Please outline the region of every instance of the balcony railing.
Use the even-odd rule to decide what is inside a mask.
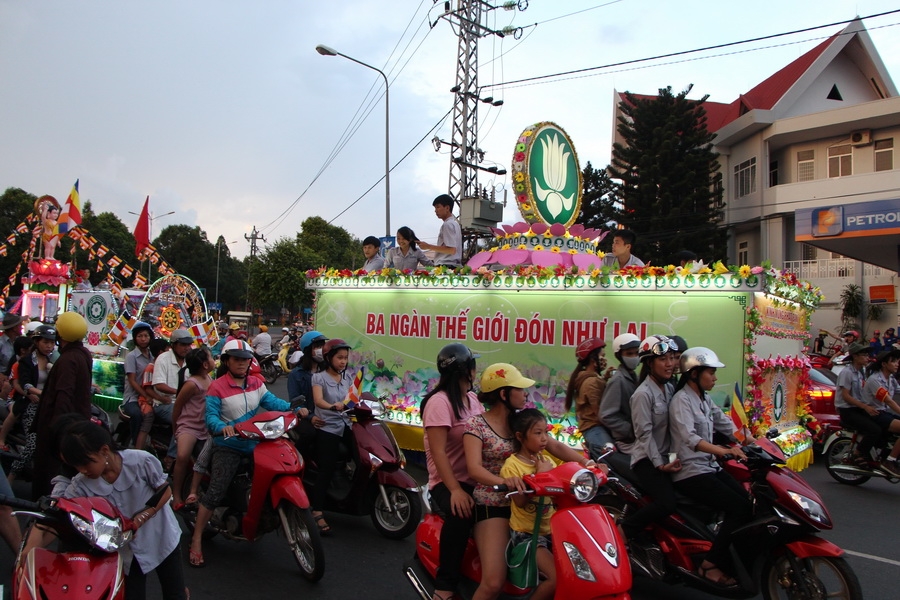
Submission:
[[[866,263],[862,263],[853,259],[843,258],[839,259],[830,259],[799,261],[784,261],[783,270],[792,272],[802,279],[839,278],[855,278],[859,264],[863,267],[863,274],[866,278],[873,277],[891,277],[894,273],[883,268]]]

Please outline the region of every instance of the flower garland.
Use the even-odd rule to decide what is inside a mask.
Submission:
[[[476,276],[476,285],[484,279],[489,282],[500,276],[533,277],[540,281],[546,281],[554,277],[588,276],[591,284],[599,283],[607,285],[612,277],[621,276],[639,282],[661,277],[671,280],[682,278],[704,287],[717,277],[726,275],[752,286],[757,286],[760,276],[765,277],[765,289],[773,295],[773,304],[782,305],[786,299],[798,303],[812,311],[822,302],[823,296],[819,288],[800,280],[792,272],[783,272],[769,266],[725,265],[718,261],[709,267],[701,262],[688,264],[684,267],[672,265],[662,266],[631,266],[621,269],[610,267],[583,269],[575,265],[571,266],[557,265],[551,267],[534,265],[513,265],[500,268],[483,266],[476,269],[466,266],[453,269],[443,266],[417,270],[386,268],[373,271],[329,268],[324,266],[306,271],[307,281],[322,278],[349,278],[358,277],[367,282],[372,281],[391,283],[397,278],[408,277],[434,284],[448,276]]]

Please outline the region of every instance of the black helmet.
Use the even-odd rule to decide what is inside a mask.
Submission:
[[[32,332],[31,337],[34,339],[41,338],[50,340],[55,341],[57,340],[57,333],[55,328],[49,325],[41,325]]]
[[[147,323],[142,321],[137,321],[132,327],[131,331],[132,339],[136,338],[137,335],[142,331],[146,331],[149,333],[151,341],[155,336],[152,326]]]
[[[479,357],[471,351],[468,347],[460,343],[451,343],[442,348],[437,357],[437,365],[440,375],[457,373],[460,374],[469,374],[475,367],[475,359]]]

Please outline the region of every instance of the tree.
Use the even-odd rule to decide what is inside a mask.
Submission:
[[[580,214],[576,222],[588,227],[604,230],[611,228],[611,223],[618,223],[621,218],[620,202],[617,193],[617,187],[610,177],[607,169],[600,170],[593,168],[589,161],[583,169],[583,194]]]
[[[301,225],[301,231],[293,238],[280,238],[272,245],[266,248],[250,265],[250,298],[253,306],[265,306],[268,310],[285,308],[294,313],[305,307],[312,307],[313,292],[306,289],[306,271],[324,265],[340,269],[359,269],[363,263],[360,241],[343,228],[330,225],[321,217],[309,217]]]
[[[694,251],[704,260],[726,259],[727,232],[719,226],[723,207],[721,179],[717,154],[712,150],[714,135],[707,130],[704,104],[708,95],[699,100],[687,100],[690,87],[674,96],[671,86],[660,90],[657,97],[648,99],[626,92],[620,107],[617,130],[626,142],[614,144],[610,176],[621,181],[618,191],[624,205],[621,224],[637,233],[637,254],[646,262],[659,265],[672,263],[674,254],[685,249]]]
[[[18,233],[15,247],[5,239],[16,232],[16,227],[25,221],[34,210],[34,203],[37,197],[18,188],[10,187],[0,197],[0,245],[6,246],[6,255],[0,254],[0,289],[6,286],[9,277],[15,272],[18,265],[22,260],[22,253],[27,250],[30,239],[29,235]],[[21,293],[21,276],[27,274],[27,267],[23,267],[10,291],[10,295],[17,295]]]

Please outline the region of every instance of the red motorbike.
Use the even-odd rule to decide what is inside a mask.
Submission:
[[[642,575],[665,582],[679,582],[711,594],[732,598],[750,598],[762,592],[764,599],[821,599],[835,597],[859,600],[863,597],[857,577],[843,557],[844,550],[816,535],[819,531],[832,529],[832,520],[822,499],[800,476],[785,466],[786,458],[779,448],[768,439],[760,438],[755,445],[744,448],[746,463],[729,458],[723,461],[723,468],[749,491],[754,507],[754,519],[733,532],[731,554],[737,585],[725,586],[711,582],[697,573],[697,568],[711,547],[721,516],[712,509],[680,496],[677,511],[660,523],[651,524],[644,539],[629,540],[629,551],[633,567]],[[601,501],[619,519],[653,500],[641,493],[639,482],[627,465],[624,455],[613,455],[607,460],[617,477],[610,477],[609,489],[614,495],[601,496]]]
[[[352,515],[370,515],[371,521],[380,534],[390,539],[404,539],[415,530],[422,516],[422,504],[418,484],[414,478],[405,471],[405,458],[389,428],[379,417],[383,414],[383,405],[373,394],[364,391],[359,403],[347,412],[354,420],[351,428],[356,448],[340,447],[339,463],[326,496],[325,510]],[[304,474],[304,483],[309,490],[315,486],[317,471],[313,457],[307,456],[307,468]],[[311,449],[292,433],[295,443],[308,455]]]
[[[586,598],[629,600],[632,576],[625,545],[609,513],[597,504],[591,503],[600,487],[606,483],[606,475],[600,468],[585,468],[570,461],[544,473],[529,475],[523,478],[533,494],[553,499],[557,509],[550,520],[557,579],[556,599]],[[434,588],[434,580],[439,562],[439,540],[444,518],[433,512],[425,516],[416,533],[416,554],[404,567],[405,574],[421,600],[431,600]],[[469,539],[462,566],[463,580],[460,584],[462,598],[470,598],[480,580],[481,567],[474,541]],[[500,597],[504,599],[528,597],[530,590],[518,588],[507,582]]]
[[[85,600],[122,600],[125,594],[124,583],[123,560],[118,550],[128,543],[136,529],[130,519],[124,516],[103,497],[62,498],[54,500],[42,498],[38,503],[0,495],[0,503],[16,509],[15,514],[33,517],[37,523],[55,533],[59,541],[58,550],[36,547],[24,554],[24,545],[20,550],[15,564],[11,599],[16,600],[50,600],[79,598]]]
[[[302,481],[304,460],[285,434],[298,423],[294,412],[269,411],[260,413],[234,426],[237,437],[258,441],[251,457],[245,459],[228,489],[223,506],[216,508],[203,537],[210,538],[219,533],[232,540],[252,541],[262,534],[281,529],[304,578],[310,581],[318,581],[324,574],[324,552],[319,532],[311,513],[309,500]],[[187,509],[182,512],[187,529],[192,533],[196,520],[196,510]],[[189,479],[185,483],[185,497],[189,492]]]

